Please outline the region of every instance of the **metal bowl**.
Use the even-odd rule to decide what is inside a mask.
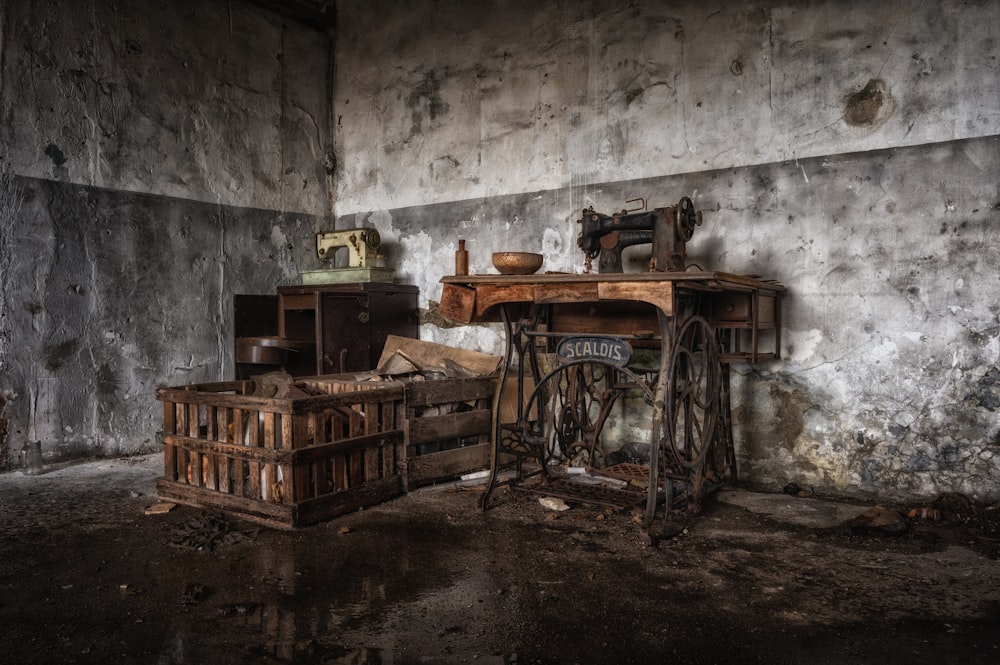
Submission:
[[[542,254],[522,252],[497,252],[492,254],[492,261],[494,266],[501,274],[510,275],[526,275],[535,273],[542,265],[543,259]]]

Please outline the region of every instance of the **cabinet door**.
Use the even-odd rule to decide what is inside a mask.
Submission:
[[[369,333],[370,325],[369,299],[367,294],[331,294],[321,295],[322,327],[321,373],[357,372],[371,369]]]
[[[381,356],[388,335],[412,338],[418,338],[418,321],[419,317],[416,292],[387,290],[382,292],[371,292],[370,297],[370,330],[369,339],[372,368],[376,367]]]

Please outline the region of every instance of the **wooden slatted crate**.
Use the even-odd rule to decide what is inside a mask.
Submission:
[[[214,508],[273,527],[290,528],[314,523],[401,495],[405,491],[404,386],[395,382],[357,384],[318,377],[309,385],[326,394],[286,399],[251,396],[253,381],[234,381],[158,389],[156,396],[164,404],[164,477],[157,482],[158,495],[163,499],[203,508]]]
[[[409,487],[416,487],[454,478],[468,472],[488,468],[490,459],[490,437],[493,419],[492,405],[494,391],[493,380],[489,377],[407,382],[405,387],[407,476]]]

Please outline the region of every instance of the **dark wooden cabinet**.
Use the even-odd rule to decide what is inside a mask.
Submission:
[[[295,285],[278,287],[276,296],[264,296],[272,299],[277,325],[270,335],[296,343],[298,348],[284,353],[280,364],[269,366],[240,362],[247,354],[237,353],[236,378],[245,378],[251,374],[282,368],[294,376],[304,376],[369,370],[376,367],[388,335],[418,338],[418,323],[417,286],[381,283],[350,283],[329,285]],[[248,318],[256,323],[260,320],[237,314],[251,303],[260,312],[261,296],[236,296],[234,303],[234,337],[239,348],[239,340],[263,335],[259,324],[253,333],[245,332]]]
[[[295,375],[310,373],[323,374],[369,370],[376,367],[388,334],[416,338],[418,333],[417,286],[376,283],[351,283],[353,284],[285,286],[278,288],[278,335],[292,340],[315,341],[315,356],[310,361],[304,358],[289,372]]]

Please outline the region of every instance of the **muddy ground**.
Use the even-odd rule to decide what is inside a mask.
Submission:
[[[150,456],[77,465],[29,477],[16,472],[0,475],[0,655],[3,663],[669,663],[1000,663],[1000,511],[945,500],[940,519],[907,518],[904,532],[837,526],[866,507],[783,495],[724,490],[680,533],[648,545],[630,514],[580,506],[558,514],[526,495],[500,492],[501,505],[484,514],[476,510],[477,490],[421,492],[295,533],[266,529],[183,506],[160,516],[144,514],[155,498],[159,459]]]

